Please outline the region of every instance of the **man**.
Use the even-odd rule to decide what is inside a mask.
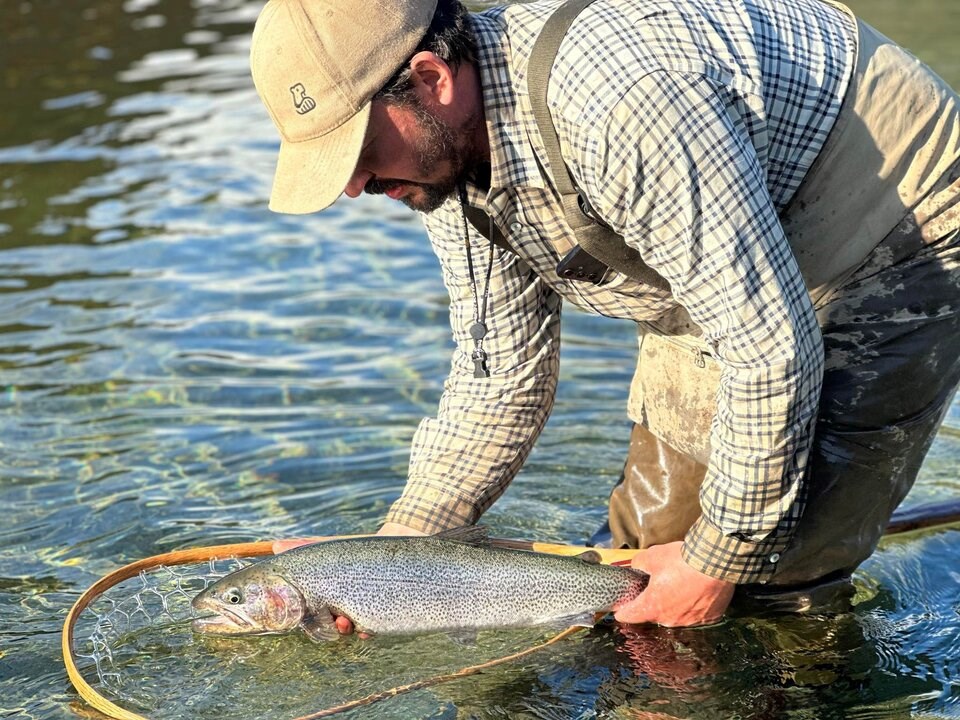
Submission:
[[[957,96],[931,71],[840,7],[817,0],[597,0],[578,13],[546,68],[547,104],[562,158],[545,149],[553,132],[531,107],[540,61],[530,61],[533,44],[559,1],[518,4],[469,15],[455,0],[270,0],[257,22],[251,54],[254,81],[283,139],[270,208],[295,213],[320,211],[342,194],[383,193],[421,212],[444,273],[457,348],[437,416],[423,421],[413,441],[408,482],[380,532],[420,534],[474,522],[499,497],[524,462],[552,407],[557,377],[561,298],[591,312],[632,320],[642,328],[640,358],[629,405],[635,427],[622,481],[611,496],[610,521],[615,544],[644,547],[634,563],[653,576],[646,593],[616,614],[621,621],[693,626],[720,618],[734,597],[800,610],[843,595],[851,571],[872,552],[891,513],[910,488],[960,378],[960,114]],[[556,189],[568,174],[592,223],[619,234],[660,283],[606,270],[565,272],[579,240]],[[505,235],[509,250],[487,242],[467,219],[476,207],[489,216],[488,236]]]

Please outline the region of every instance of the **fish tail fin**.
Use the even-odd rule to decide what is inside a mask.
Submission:
[[[594,565],[598,565],[602,563],[602,555],[596,550],[590,549],[573,556],[586,563]]]

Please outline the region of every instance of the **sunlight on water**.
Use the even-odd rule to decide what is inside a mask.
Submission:
[[[262,3],[244,0],[127,0],[123,2],[4,2],[0,129],[0,459],[0,717],[71,718],[82,709],[60,662],[59,631],[69,606],[99,577],[132,560],[190,546],[299,535],[372,532],[403,485],[411,436],[421,418],[434,412],[449,361],[450,341],[440,271],[416,216],[380,197],[340,203],[322,216],[274,216],[266,206],[278,141],[247,74],[248,35]],[[514,664],[354,712],[354,718],[845,718],[960,717],[960,569],[960,531],[947,529],[888,541],[861,570],[857,612],[835,618],[737,619],[702,630],[597,628]],[[290,717],[526,647],[546,637],[542,631],[483,632],[474,646],[443,637],[348,639],[323,647],[297,635],[226,640],[195,637],[185,624],[150,625],[114,640],[122,685],[102,690],[156,718]],[[570,311],[565,318],[561,385],[554,415],[519,479],[485,519],[493,535],[580,543],[604,520],[606,496],[618,475],[629,432],[623,409],[636,345],[630,327]],[[960,86],[960,5],[935,1],[858,0],[851,5]],[[956,401],[908,503],[956,497],[960,488],[960,405]]]

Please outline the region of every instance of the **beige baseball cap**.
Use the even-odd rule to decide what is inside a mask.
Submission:
[[[433,18],[437,0],[269,0],[258,17],[253,34],[250,61],[255,86],[282,138],[269,208],[278,212],[299,214],[319,211],[329,206],[341,195],[356,167],[368,123],[371,99],[413,53]]]

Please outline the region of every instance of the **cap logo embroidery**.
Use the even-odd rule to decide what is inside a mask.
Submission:
[[[297,83],[289,88],[293,96],[294,104],[298,114],[304,115],[312,110],[316,107],[316,101],[311,97],[306,94],[306,89],[302,83]]]

